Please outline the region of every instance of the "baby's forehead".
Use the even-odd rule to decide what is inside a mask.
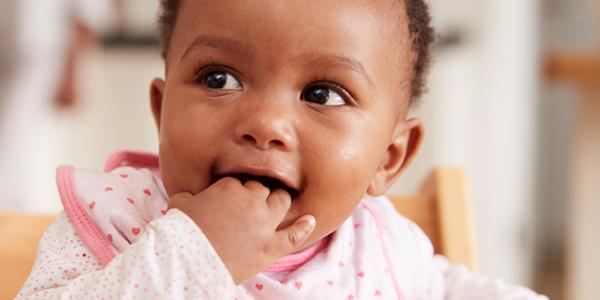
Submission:
[[[301,0],[263,1],[249,3],[245,1],[184,1],[179,13],[172,40],[168,64],[194,61],[187,59],[191,54],[204,51],[233,58],[258,68],[277,68],[277,66],[296,65],[323,69],[327,67],[345,69],[355,72],[370,88],[394,79],[393,86],[398,87],[410,80],[412,67],[412,52],[407,26],[397,26],[407,21],[402,16],[402,7],[395,0],[375,1],[350,1],[322,0],[315,3]]]
[[[177,33],[189,37],[177,42],[190,43],[190,38],[199,35],[235,36],[237,40],[245,42],[235,46],[245,46],[257,42],[267,50],[279,41],[305,48],[311,47],[316,51],[329,47],[334,50],[338,48],[344,49],[346,45],[356,41],[365,44],[373,41],[375,46],[381,49],[388,45],[392,45],[396,52],[407,52],[410,41],[404,6],[398,5],[401,0],[356,0],[352,1],[322,0],[313,3],[302,0],[271,1],[246,2],[248,1],[184,1],[177,16]],[[359,47],[355,47],[355,51],[360,51]],[[369,38],[376,36],[380,39]]]

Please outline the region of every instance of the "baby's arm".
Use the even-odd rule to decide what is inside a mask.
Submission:
[[[104,269],[77,235],[64,213],[60,214],[44,235],[40,243],[35,264],[29,278],[16,299],[46,299],[69,298],[79,299],[114,298],[145,299],[149,298],[166,299],[205,299],[232,298],[235,292],[235,285],[228,271],[204,235],[192,220],[178,210],[170,210],[168,214],[149,223],[145,232],[138,241],[113,259]]]

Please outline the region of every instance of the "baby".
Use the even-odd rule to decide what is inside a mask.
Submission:
[[[135,299],[545,299],[527,289],[476,276],[433,255],[431,243],[414,224],[397,214],[384,194],[416,154],[423,136],[420,121],[406,118],[411,103],[421,95],[433,35],[427,6],[422,0],[352,1],[260,0],[254,1],[162,0],[159,21],[165,64],[165,79],[156,79],[151,83],[150,100],[160,139],[159,155],[130,152],[120,152],[110,157],[103,173],[60,166],[57,173],[58,187],[65,209],[45,233],[38,250],[37,261],[18,298]]]

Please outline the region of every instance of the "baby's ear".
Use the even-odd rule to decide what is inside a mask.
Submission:
[[[393,138],[385,153],[383,158],[371,181],[367,191],[368,194],[374,196],[383,195],[396,180],[416,155],[421,145],[423,134],[423,128],[421,123],[418,119],[400,120],[394,131]]]
[[[150,90],[150,97],[151,107],[154,119],[158,130],[160,130],[160,125],[162,105],[163,101],[165,81],[159,78],[152,79]]]

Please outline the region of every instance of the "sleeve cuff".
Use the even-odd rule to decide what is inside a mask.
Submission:
[[[235,286],[233,278],[208,239],[194,221],[181,211],[176,209],[170,209],[166,215],[151,222],[149,226],[153,227],[157,238],[174,250],[168,257],[179,256],[177,261],[184,262],[188,266],[182,266],[193,274],[197,274],[199,278],[203,278],[199,284],[203,285],[203,291],[214,291],[215,294],[205,295],[210,299],[223,297],[222,292],[229,290]]]

